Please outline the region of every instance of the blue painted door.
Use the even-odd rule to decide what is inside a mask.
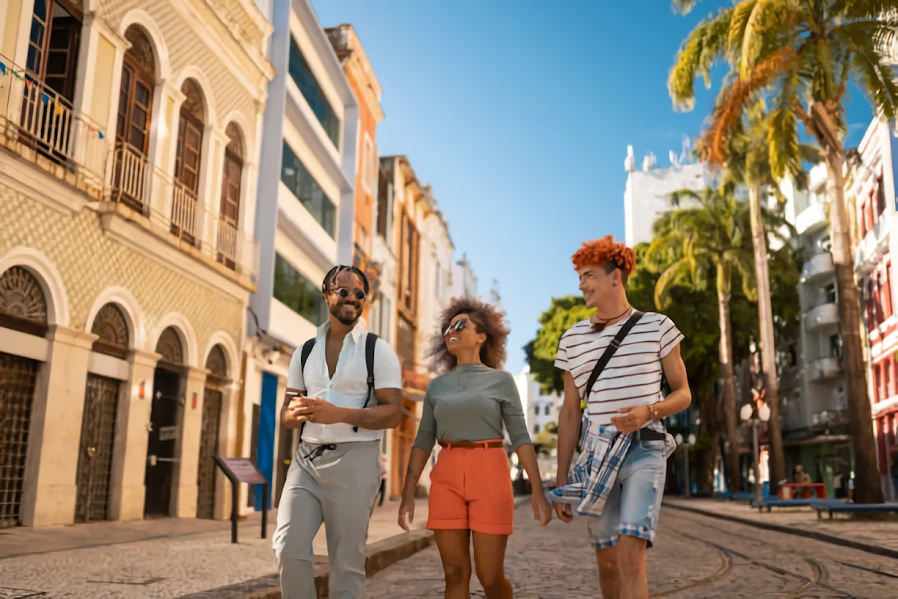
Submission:
[[[271,509],[272,501],[272,477],[274,457],[274,444],[278,380],[276,376],[269,373],[263,373],[261,396],[261,406],[259,422],[259,429],[257,435],[257,467],[268,482],[269,493],[267,509]],[[262,485],[255,485],[255,510],[260,512],[262,504]]]

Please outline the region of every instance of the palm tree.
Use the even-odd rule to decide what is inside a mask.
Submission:
[[[847,379],[851,437],[855,456],[856,500],[864,504],[884,501],[877,468],[871,409],[864,370],[860,312],[852,261],[848,215],[844,197],[844,96],[849,80],[857,80],[883,118],[895,118],[898,89],[886,60],[898,26],[898,0],[741,0],[704,20],[690,33],[679,52],[667,84],[677,106],[691,107],[694,100],[694,80],[700,73],[708,84],[711,65],[724,59],[730,66],[730,73],[719,98],[704,139],[709,161],[724,163],[728,141],[748,107],[760,95],[768,95],[773,108],[765,120],[772,172],[776,178],[801,170],[798,121],[822,149],[827,167],[827,190],[831,203],[832,250],[842,328],[843,363]],[[696,4],[696,0],[674,0],[674,6],[686,13]]]
[[[770,492],[775,494],[778,483],[786,478],[778,388],[772,297],[768,267],[767,237],[761,207],[761,198],[770,194],[780,197],[779,189],[770,164],[770,156],[766,125],[766,104],[762,101],[756,101],[737,124],[729,138],[726,153],[724,184],[732,189],[742,184],[748,189],[755,268],[758,291],[758,309],[762,368],[766,376],[766,399],[771,415],[768,430],[770,449]],[[815,147],[803,144],[799,147],[804,158],[812,162],[819,162],[821,156]],[[798,188],[806,188],[806,174],[802,171],[794,174]],[[707,152],[704,144],[699,143],[699,153],[704,156]]]
[[[736,415],[732,336],[730,312],[731,288],[734,274],[739,273],[746,297],[754,298],[754,278],[748,207],[737,200],[730,189],[710,187],[699,193],[688,190],[677,192],[670,198],[675,209],[660,216],[654,226],[655,235],[646,254],[649,264],[668,265],[657,281],[655,289],[655,304],[662,311],[669,305],[671,290],[678,285],[704,291],[712,276],[716,284],[720,332],[719,355],[723,387],[724,409],[727,433],[730,445],[728,455],[730,475],[729,488],[735,491],[741,490],[739,458],[740,438]],[[689,207],[683,207],[684,199],[689,202]]]

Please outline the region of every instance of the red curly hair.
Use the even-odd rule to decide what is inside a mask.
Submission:
[[[580,269],[592,265],[602,265],[609,269],[616,268],[621,270],[625,283],[627,278],[636,268],[636,257],[634,251],[621,242],[615,242],[612,234],[599,239],[583,243],[580,249],[572,255],[572,261],[575,269]]]

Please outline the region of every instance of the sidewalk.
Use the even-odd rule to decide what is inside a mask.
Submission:
[[[832,543],[849,546],[872,553],[898,558],[898,520],[867,522],[850,519],[818,520],[815,509],[807,508],[778,509],[770,513],[759,511],[742,502],[708,499],[686,499],[673,497],[664,499],[664,506],[757,526],[761,528],[805,536]]]
[[[260,539],[261,518],[257,513],[238,525],[238,545],[230,544],[230,521],[166,519],[125,522],[105,522],[64,527],[40,528],[19,528],[0,530],[0,597],[25,597],[40,594],[44,597],[110,597],[123,598],[176,597],[231,585],[276,574],[277,568],[270,541],[276,524],[276,511],[269,514],[267,539]],[[398,502],[386,502],[374,512],[369,529],[369,546],[404,533],[397,524]],[[327,563],[327,548],[324,527],[314,540],[316,562]],[[418,500],[413,528],[422,529],[427,517],[427,500]]]

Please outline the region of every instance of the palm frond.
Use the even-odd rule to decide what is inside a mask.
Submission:
[[[680,14],[684,15],[689,14],[698,2],[700,0],[672,0],[672,8],[674,12]]]
[[[674,103],[674,108],[680,110],[691,110],[694,104],[695,93],[694,80],[700,74],[703,78],[706,87],[710,88],[710,68],[725,55],[727,34],[733,9],[722,9],[714,16],[710,16],[697,25],[685,40],[678,52],[668,77],[668,91]]]
[[[727,39],[728,54],[732,57],[737,57],[742,47],[745,36],[746,29],[750,18],[758,0],[745,0],[737,4],[734,8]]]
[[[795,53],[792,47],[785,47],[753,67],[746,78],[737,78],[721,93],[721,97],[712,114],[710,126],[703,135],[703,143],[707,150],[707,159],[713,163],[722,164],[725,160],[725,149],[732,130],[755,93],[768,85],[778,76],[793,69],[795,64]]]
[[[876,109],[889,119],[893,119],[898,111],[898,87],[894,80],[895,73],[887,63],[887,58],[882,50],[884,45],[877,38],[887,37],[891,39],[895,34],[893,30],[884,31],[879,24],[866,22],[854,22],[837,27],[833,33],[843,39],[852,50],[851,65],[861,82],[863,90],[870,98]]]
[[[654,298],[657,309],[664,310],[670,306],[671,297],[671,293],[674,288],[688,283],[690,279],[691,267],[687,259],[680,259],[667,268],[661,275],[656,283],[655,287]]]
[[[748,78],[752,69],[758,62],[766,43],[770,36],[770,30],[778,25],[774,17],[779,0],[755,0],[754,4],[745,24],[741,40],[739,68],[739,76],[744,79]]]
[[[787,174],[795,176],[802,171],[801,155],[797,127],[797,119],[794,107],[797,97],[799,75],[796,68],[791,73],[787,73],[782,77],[777,96],[777,102],[769,114],[767,132],[768,152],[772,177],[779,180]]]

